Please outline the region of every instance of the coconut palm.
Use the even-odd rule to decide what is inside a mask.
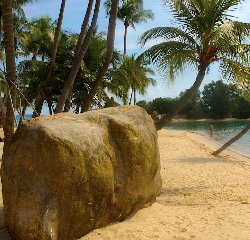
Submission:
[[[13,7],[21,5],[32,1],[27,0],[18,0],[14,1],[10,0],[3,0],[0,4],[0,41],[2,37],[2,28],[4,33],[4,44],[6,59],[6,73],[7,71],[6,77],[9,89],[7,94],[6,113],[4,128],[5,140],[5,149],[7,148],[10,141],[14,133],[14,112],[16,104],[16,75],[15,52],[14,28],[13,19]]]
[[[66,0],[62,0],[58,19],[56,28],[55,29],[53,47],[51,57],[51,59],[48,72],[45,80],[44,83],[45,87],[51,81],[53,69],[55,64],[56,56],[61,34],[62,23],[63,19],[64,10],[66,2]],[[43,104],[44,98],[44,96],[43,91],[41,92],[39,92],[36,97],[35,108],[35,112],[34,110],[33,116],[39,116],[41,112]]]
[[[126,55],[127,47],[127,31],[129,26],[130,26],[134,29],[135,29],[135,25],[143,22],[146,23],[149,19],[153,19],[154,16],[152,11],[150,10],[144,10],[143,7],[143,1],[141,0],[121,0],[119,1],[117,18],[123,22],[124,26],[124,55]],[[106,0],[105,5],[105,6],[109,15],[112,0]]]
[[[15,12],[19,15],[24,15],[24,13],[21,7],[21,6],[26,4],[29,3],[33,2],[33,0],[14,0],[16,1],[12,1],[12,7]],[[2,9],[2,0],[0,3],[0,41],[1,43],[2,35],[2,12],[3,14]]]
[[[129,90],[131,94],[129,103],[130,105],[132,101],[132,97],[134,97],[134,104],[136,104],[136,90],[141,94],[145,94],[146,90],[149,85],[155,85],[155,80],[148,75],[154,75],[154,72],[150,68],[146,67],[145,61],[141,58],[136,58],[134,54],[131,56],[125,56],[123,61],[120,67],[116,69],[112,69],[108,72],[111,78],[110,81],[107,85],[108,89],[114,94],[118,97],[122,99],[124,104],[127,104],[128,100],[128,96]]]
[[[95,84],[91,90],[89,95],[85,102],[84,111],[88,110],[96,93],[99,87],[102,82],[104,76],[112,59],[113,52],[114,48],[115,30],[117,13],[118,0],[113,0],[110,12],[109,24],[108,28],[107,41],[107,49],[105,58],[100,68],[96,78]],[[58,101],[55,111],[55,113],[61,112],[71,90],[73,86],[75,77],[78,71],[81,64],[82,59],[85,54],[87,50],[94,32],[96,25],[96,23],[100,6],[100,0],[96,0],[95,8],[93,17],[91,25],[86,35],[78,54],[81,58],[80,60],[77,58],[74,59],[74,63],[75,67],[73,67],[64,86],[63,90]]]
[[[66,81],[62,92],[58,100],[57,107],[56,105],[55,113],[57,113],[62,112],[63,108],[68,97],[70,92],[72,91],[73,86],[77,73],[78,72],[82,62],[82,60],[87,50],[91,40],[93,34],[96,28],[97,21],[99,13],[100,5],[101,0],[96,0],[95,4],[94,13],[92,19],[91,24],[86,34],[80,33],[76,49],[71,71]],[[81,31],[85,31],[85,27],[86,27],[85,23],[88,24],[89,20],[89,13],[90,15],[89,9],[91,12],[93,1],[89,0],[89,3],[85,16]],[[90,5],[91,8],[89,8]]]
[[[171,80],[175,78],[178,73],[188,68],[193,67],[198,71],[196,79],[192,87],[186,91],[186,92],[168,114],[164,116],[156,123],[156,127],[160,129],[176,115],[188,102],[197,91],[207,72],[215,61],[219,64],[221,72],[224,77],[229,77],[239,82],[246,77],[250,77],[249,59],[250,45],[245,42],[250,33],[250,24],[233,20],[229,15],[229,9],[241,2],[240,0],[220,0],[216,1],[212,0],[187,0],[183,1],[173,0],[165,0],[172,12],[180,27],[160,27],[154,28],[146,32],[141,36],[140,41],[143,44],[153,39],[164,39],[161,43],[155,45],[147,50],[143,55],[148,57],[162,69],[168,73]]]
[[[55,22],[49,17],[41,17],[39,18],[33,19],[31,22],[27,23],[27,30],[22,32],[19,37],[21,46],[25,55],[29,55],[32,54],[32,60],[37,60],[38,56],[44,62],[50,55],[52,43],[53,43],[54,35]]]

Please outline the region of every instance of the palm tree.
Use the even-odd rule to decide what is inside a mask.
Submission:
[[[133,95],[134,97],[134,104],[136,104],[136,90],[141,94],[145,94],[147,88],[150,84],[155,85],[155,80],[149,77],[149,75],[154,75],[154,72],[150,68],[146,67],[146,62],[141,58],[136,58],[134,54],[131,56],[125,56],[123,62],[119,68],[112,69],[108,72],[111,78],[107,85],[108,89],[118,97],[122,99],[125,105],[127,103],[129,90],[131,93],[129,104],[131,104]]]
[[[81,64],[83,58],[87,50],[89,45],[95,29],[99,11],[100,5],[100,0],[96,0],[95,8],[93,17],[91,25],[86,35],[78,54],[79,57],[75,58],[73,63],[73,67],[64,86],[62,93],[58,101],[55,111],[55,113],[61,112],[70,92],[72,89],[74,81]],[[95,83],[86,101],[86,105],[84,110],[88,109],[90,106],[95,94],[98,90],[99,87],[108,68],[110,61],[111,63],[114,47],[115,30],[116,22],[117,10],[118,0],[113,0],[112,3],[110,14],[109,24],[107,38],[107,49],[105,58],[99,71],[97,75]],[[81,57],[81,59],[78,58]]]
[[[4,126],[5,142],[5,148],[7,148],[14,133],[14,121],[15,117],[14,114],[16,102],[16,90],[15,86],[16,82],[16,73],[15,54],[14,31],[13,23],[12,4],[12,0],[2,0],[2,12],[3,24],[4,36],[4,40],[6,59],[7,80],[9,88],[9,93],[7,99],[7,108],[5,122]]]
[[[113,58],[114,52],[114,48],[115,32],[116,22],[118,7],[118,0],[112,0],[112,2],[110,12],[109,23],[107,37],[107,45],[105,59],[103,60],[101,68],[99,70],[93,86],[85,102],[83,109],[84,112],[89,110],[90,107],[94,97],[103,81],[103,79]]]
[[[58,19],[57,24],[54,35],[54,41],[53,46],[51,59],[48,72],[46,78],[44,82],[45,87],[51,80],[53,70],[55,63],[57,52],[59,41],[60,41],[61,31],[62,24],[64,11],[66,0],[62,0],[60,10]],[[39,116],[41,112],[43,104],[44,99],[44,95],[42,92],[38,92],[40,93],[36,96],[35,110],[33,114],[33,116]]]
[[[66,81],[62,92],[58,100],[57,107],[56,105],[55,113],[59,113],[62,112],[64,106],[73,87],[74,82],[82,62],[82,60],[87,50],[94,32],[96,28],[97,21],[99,13],[100,5],[101,0],[96,0],[94,12],[92,19],[91,25],[88,30],[86,34],[80,33],[76,49],[71,71]],[[89,4],[87,9],[81,31],[83,32],[87,26],[87,25],[84,24],[88,24],[90,11],[92,7],[92,2],[93,1],[89,0]],[[91,8],[88,7],[91,6]]]
[[[232,138],[229,140],[218,149],[211,154],[216,155],[217,155],[226,149],[239,139],[250,130],[250,123],[246,123],[248,124],[237,134]],[[248,78],[244,78],[241,83],[242,84],[238,84],[235,86],[239,88],[239,90],[240,94],[246,99],[249,101],[250,101],[250,88],[249,90],[250,83],[250,79]]]
[[[174,17],[182,28],[172,27],[160,27],[152,29],[146,32],[141,36],[140,41],[143,44],[152,39],[163,39],[163,41],[147,50],[143,55],[149,58],[162,69],[167,71],[171,80],[175,78],[176,74],[188,68],[193,67],[199,71],[193,86],[189,89],[185,93],[167,115],[163,116],[156,124],[157,129],[160,129],[174,117],[188,102],[197,91],[207,72],[212,63],[217,62],[224,77],[230,77],[239,82],[246,77],[250,76],[249,58],[250,46],[244,42],[249,37],[250,31],[250,24],[232,20],[228,14],[229,9],[243,1],[239,0],[220,0],[216,1],[212,0],[187,0],[183,1],[171,0],[165,0],[168,4],[172,12]]]
[[[250,130],[250,123],[246,123],[248,124],[235,136],[227,142],[217,150],[212,153],[212,155],[217,155],[223,151],[239,139],[246,133]]]
[[[33,1],[29,0],[18,0],[14,1],[10,0],[2,0],[0,4],[0,41],[2,37],[2,28],[4,33],[4,43],[6,59],[6,73],[7,71],[6,77],[9,89],[7,94],[6,113],[4,127],[5,142],[4,149],[8,147],[10,141],[14,133],[14,120],[15,118],[14,113],[16,105],[16,75],[15,52],[14,28],[13,19],[13,14],[12,9],[20,5]]]
[[[96,32],[93,36],[91,42],[85,55],[83,61],[83,63],[78,73],[78,77],[75,81],[72,93],[72,101],[73,105],[78,106],[77,109],[82,109],[85,104],[85,100],[86,100],[91,88],[92,88],[102,63],[105,58],[107,42],[105,38],[104,39],[104,35],[101,31],[100,33]],[[101,100],[103,99],[95,99],[99,102],[103,101]]]
[[[12,6],[14,10],[22,14],[23,14],[23,9],[22,11],[21,5],[23,5],[34,1],[32,0],[16,0],[12,2]],[[2,40],[2,31],[3,27],[2,22],[2,0],[0,3],[0,43]]]
[[[126,55],[127,49],[127,31],[129,26],[131,26],[134,30],[135,28],[135,24],[138,24],[143,22],[146,23],[148,19],[153,19],[154,15],[152,11],[150,10],[144,10],[143,7],[143,1],[141,0],[120,0],[119,2],[118,9],[117,18],[121,20],[123,22],[124,26],[124,56]],[[112,0],[106,0],[105,5],[105,6],[109,15]]]
[[[19,37],[20,44],[23,50],[23,54],[28,56],[32,53],[32,60],[36,60],[39,56],[44,63],[49,56],[51,51],[51,47],[53,42],[55,23],[50,17],[38,17],[40,18],[33,19],[31,22],[27,23],[27,30],[22,32]]]

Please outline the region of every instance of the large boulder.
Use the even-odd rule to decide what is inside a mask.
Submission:
[[[13,239],[20,240],[47,240],[51,239],[66,240],[77,239],[94,229],[115,221],[121,221],[130,214],[134,213],[152,202],[160,192],[161,184],[159,154],[157,142],[157,134],[152,119],[143,109],[135,106],[127,106],[91,111],[80,115],[68,114],[58,114],[53,116],[36,118],[24,124],[19,125],[8,150],[3,157],[2,176],[4,208],[6,225]]]

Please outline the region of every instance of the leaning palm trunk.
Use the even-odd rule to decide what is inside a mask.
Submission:
[[[108,68],[113,56],[114,47],[115,33],[116,22],[118,7],[118,0],[113,0],[112,3],[110,13],[109,23],[107,39],[107,47],[106,56],[103,64],[99,71],[95,82],[93,88],[92,88],[86,101],[85,102],[83,109],[84,112],[88,111],[90,107],[94,97],[98,90],[103,80],[103,78],[108,69]]]
[[[51,63],[50,64],[48,73],[44,83],[45,87],[48,85],[51,80],[53,70],[55,63],[57,52],[59,42],[60,38],[61,29],[63,18],[64,11],[66,0],[62,0],[61,4],[60,11],[59,15],[56,30],[55,28],[54,43],[52,53]],[[38,95],[36,98],[35,111],[33,112],[33,116],[35,117],[41,114],[43,103],[45,96],[44,96],[45,94],[43,92],[39,94]]]
[[[69,75],[66,81],[62,92],[58,100],[57,107],[56,105],[55,113],[59,113],[62,112],[64,106],[70,92],[72,88],[76,77],[78,72],[81,65],[82,60],[87,50],[94,32],[96,25],[99,13],[100,5],[101,0],[96,0],[95,8],[93,17],[91,25],[86,35],[78,54],[77,51],[73,61],[73,65]]]
[[[248,123],[246,127],[239,133],[231,139],[221,147],[217,150],[212,153],[212,155],[217,155],[223,151],[231,145],[236,141],[239,139],[246,133],[250,130],[250,123]]]
[[[11,140],[14,133],[14,112],[16,104],[16,88],[15,84],[16,82],[16,72],[15,55],[14,32],[13,24],[12,5],[12,0],[3,0],[2,3],[3,31],[4,29],[4,41],[6,57],[7,80],[9,88],[9,94],[7,98],[7,106],[5,122],[4,126],[5,144],[5,148],[7,148]]]
[[[81,58],[81,54],[85,55],[84,54],[86,53],[82,53],[81,52],[81,48],[84,42],[85,37],[87,32],[88,25],[91,13],[93,6],[94,0],[89,0],[88,6],[86,12],[81,28],[81,31],[79,36],[77,42],[74,55],[74,58],[77,58],[77,56],[80,60],[78,61],[81,61],[80,56]],[[64,111],[64,112],[68,112],[70,109],[70,105],[72,96],[72,92],[73,84],[69,93],[69,94],[65,102]]]
[[[81,28],[81,31],[79,36],[78,39],[76,46],[75,52],[75,56],[77,56],[79,53],[84,40],[85,36],[87,32],[87,29],[91,13],[91,11],[93,7],[94,0],[89,0],[88,6],[86,12]]]
[[[185,107],[198,90],[204,78],[208,65],[200,65],[198,74],[196,78],[196,80],[191,88],[186,91],[185,93],[173,107],[167,114],[163,115],[162,116],[158,121],[155,121],[155,125],[157,130],[159,130],[161,129],[175,117],[183,107]]]

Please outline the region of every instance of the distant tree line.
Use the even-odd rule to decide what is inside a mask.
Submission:
[[[191,119],[211,118],[211,119],[236,118],[250,118],[250,102],[240,95],[235,85],[231,84],[226,84],[221,81],[214,81],[209,84],[205,85],[203,92],[198,91],[185,107],[180,111],[179,116],[184,118]],[[137,104],[142,107],[150,114],[151,114],[155,111],[160,114],[167,114],[177,101],[186,93],[182,92],[179,97],[175,98],[156,98],[149,102],[143,101],[139,101]]]

